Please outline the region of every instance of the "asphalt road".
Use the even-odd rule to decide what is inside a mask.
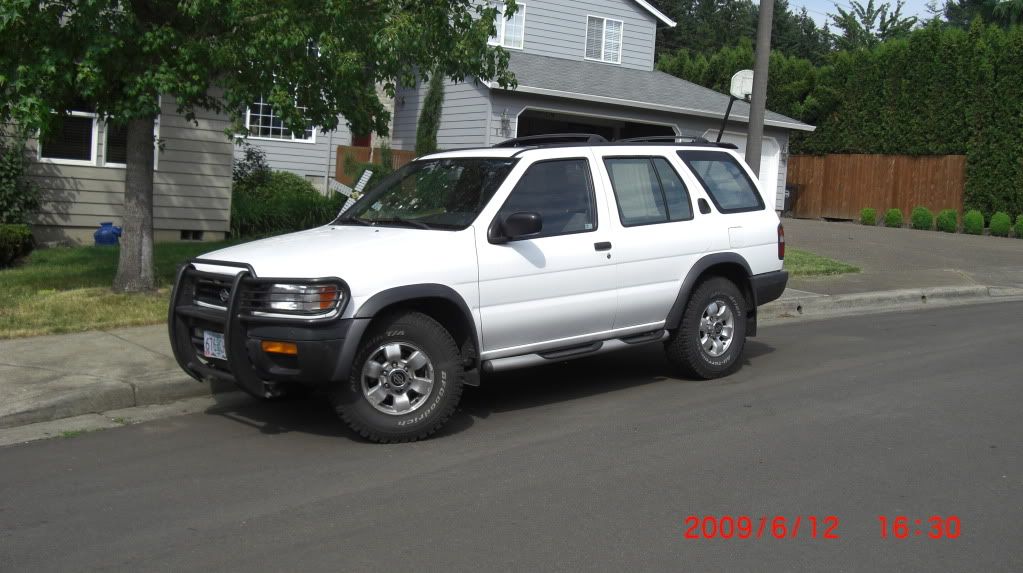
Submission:
[[[648,349],[507,375],[465,395],[464,408],[441,437],[412,445],[380,446],[360,442],[338,424],[325,404],[310,400],[177,417],[134,426],[0,449],[0,571],[120,570],[379,571],[599,570],[634,571],[774,570],[849,571],[904,570],[1007,571],[1023,569],[1023,335],[1023,303],[993,304],[768,327],[747,346],[745,368],[728,379],[706,383],[671,379],[659,351]],[[838,517],[837,539],[811,539],[805,523],[797,539],[685,539],[685,517],[704,515]],[[962,535],[957,539],[881,539],[877,515],[959,516]]]

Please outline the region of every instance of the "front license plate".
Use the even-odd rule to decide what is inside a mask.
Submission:
[[[204,356],[222,360],[226,360],[226,351],[224,343],[224,334],[210,331],[204,331],[203,337],[204,347]]]

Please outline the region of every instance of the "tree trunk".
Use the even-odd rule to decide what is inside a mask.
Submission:
[[[120,239],[119,267],[113,284],[113,290],[119,292],[139,292],[152,290],[156,287],[153,260],[153,188],[154,166],[154,135],[155,117],[130,120],[127,126],[127,155],[125,175],[123,234]]]

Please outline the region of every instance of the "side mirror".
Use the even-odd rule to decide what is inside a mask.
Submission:
[[[488,230],[488,238],[491,243],[500,244],[528,237],[540,233],[543,227],[541,214],[533,212],[517,212],[504,217],[503,220],[499,217],[494,220]]]

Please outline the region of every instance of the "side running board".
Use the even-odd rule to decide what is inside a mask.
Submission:
[[[607,353],[646,344],[662,341],[668,337],[668,333],[665,329],[621,338],[611,339],[536,353],[500,358],[482,362],[482,370],[489,373],[529,367],[561,361]]]

